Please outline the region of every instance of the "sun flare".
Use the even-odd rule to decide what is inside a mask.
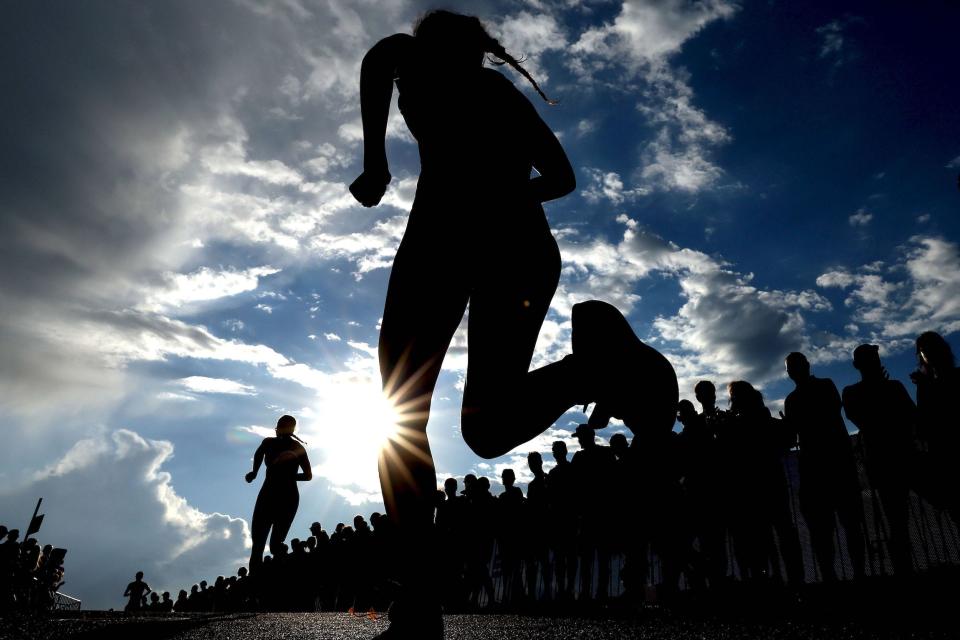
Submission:
[[[384,393],[378,381],[366,379],[356,379],[341,382],[321,399],[303,432],[304,438],[308,440],[310,453],[317,459],[315,471],[338,486],[373,495],[378,493],[380,488],[377,470],[377,461],[383,447],[389,442],[398,438],[402,428],[403,414]]]

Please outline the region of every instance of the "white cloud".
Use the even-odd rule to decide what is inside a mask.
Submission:
[[[848,217],[848,221],[851,227],[867,227],[873,218],[873,214],[869,213],[865,209],[861,208],[856,212]]]
[[[669,0],[657,2],[650,0],[626,0],[615,20],[598,27],[593,27],[584,32],[572,47],[573,52],[587,56],[598,56],[608,61],[622,58],[629,65],[635,67],[653,62],[659,62],[679,50],[685,42],[696,34],[709,23],[732,16],[736,10],[735,3],[716,0],[692,3],[681,0]]]
[[[957,157],[950,161],[944,167],[950,169],[955,169],[960,168],[960,156]]]
[[[694,193],[715,186],[724,173],[710,158],[712,148],[731,139],[730,133],[721,125],[709,119],[703,111],[694,105],[693,94],[684,74],[672,69],[668,59],[710,22],[731,17],[737,9],[735,4],[718,0],[694,3],[672,0],[664,2],[634,1],[627,0],[614,21],[586,30],[570,48],[572,68],[583,82],[591,83],[604,72],[624,69],[628,79],[640,80],[640,86],[631,88],[642,96],[637,109],[655,129],[655,135],[640,149],[640,165],[634,173],[635,183],[643,190],[660,189]]]
[[[926,329],[949,333],[960,329],[960,250],[956,244],[938,237],[914,236],[900,251],[896,263],[880,273],[873,263],[852,271],[839,269],[826,272],[817,279],[818,286],[848,290],[844,303],[852,312],[854,321],[870,328],[872,340],[892,344],[900,344],[900,339],[917,335]]]
[[[674,315],[658,317],[654,323],[655,335],[647,338],[662,341],[656,347],[667,351],[684,385],[688,378],[709,374],[728,379],[742,377],[761,383],[777,375],[783,355],[811,344],[804,315],[831,309],[829,301],[813,290],[789,291],[761,288],[752,284],[753,275],[737,273],[725,262],[698,251],[678,246],[644,230],[625,214],[616,219],[626,226],[622,240],[616,245],[596,238],[586,243],[578,242],[577,234],[569,234],[560,242],[564,265],[564,277],[552,308],[561,318],[568,319],[572,303],[591,298],[605,299],[628,314],[639,299],[633,292],[641,279],[654,276],[676,279],[683,303]],[[569,324],[555,324],[545,327],[554,342],[538,347],[538,354],[546,351],[561,356],[569,337]]]
[[[648,189],[641,188],[631,189],[624,189],[624,184],[619,174],[615,172],[604,172],[598,169],[588,167],[583,170],[588,176],[590,181],[586,188],[581,191],[581,195],[589,202],[595,203],[604,199],[615,205],[621,204],[626,200],[630,200],[648,193]]]
[[[280,270],[267,266],[239,270],[224,270],[218,271],[205,267],[191,273],[185,274],[168,272],[163,274],[164,284],[156,288],[147,295],[145,301],[138,306],[142,309],[161,311],[181,307],[189,303],[209,301],[232,296],[257,289],[261,277],[276,274]]]
[[[206,393],[240,395],[256,395],[257,391],[253,386],[227,379],[206,377],[202,376],[190,376],[179,380],[178,379],[177,383],[190,391],[197,393]]]
[[[174,490],[170,474],[162,469],[174,452],[171,442],[148,440],[131,431],[122,429],[108,433],[104,432],[79,441],[65,455],[34,475],[30,482],[14,488],[7,486],[0,495],[0,509],[5,513],[29,512],[37,495],[43,495],[46,518],[39,536],[42,543],[67,546],[66,569],[67,592],[81,597],[85,609],[118,607],[124,604],[119,594],[137,570],[143,570],[152,588],[174,592],[182,586],[229,571],[245,563],[250,541],[247,522],[224,514],[200,512]]]
[[[540,57],[544,52],[564,49],[568,44],[566,35],[554,16],[543,12],[535,13],[520,11],[519,13],[506,17],[501,21],[492,23],[490,27],[494,34],[504,46],[508,53],[519,59],[523,58],[523,65],[542,88],[550,79],[540,64]],[[528,86],[525,78],[513,73],[514,80],[524,89]],[[512,68],[507,64],[504,68],[512,72]]]
[[[816,29],[816,33],[821,36],[821,44],[819,52],[819,58],[825,58],[832,56],[838,56],[842,51],[844,42],[843,33],[843,26],[839,20],[834,20]]]

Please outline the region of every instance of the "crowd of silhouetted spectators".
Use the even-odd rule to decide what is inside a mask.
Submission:
[[[700,408],[683,399],[676,410],[680,428],[658,432],[638,428],[632,438],[616,432],[602,445],[591,425],[579,425],[574,434],[580,446],[571,459],[564,439],[552,443],[553,466],[546,472],[541,452],[526,456],[530,479],[524,495],[511,468],[501,470],[502,492],[494,496],[489,478],[468,473],[461,482],[450,477],[436,494],[433,565],[425,558],[424,571],[435,571],[446,611],[462,611],[491,606],[515,607],[528,602],[604,601],[614,591],[627,598],[668,597],[680,589],[711,591],[739,582],[794,588],[804,583],[879,575],[910,576],[919,566],[911,528],[910,496],[919,496],[946,521],[955,539],[960,507],[960,468],[952,459],[960,447],[956,404],[960,396],[960,378],[948,343],[932,331],[917,339],[918,369],[909,376],[918,389],[916,404],[902,383],[888,376],[875,345],[861,345],[851,355],[862,380],[839,391],[830,379],[815,377],[804,354],[790,353],[785,366],[795,386],[776,417],[767,407],[760,391],[744,380],[725,385],[729,409],[718,408],[716,385],[704,379],[693,390]],[[245,569],[179,593],[176,601],[134,588],[139,605],[157,611],[315,610],[383,610],[390,602],[396,533],[388,517],[374,512],[368,522],[361,516],[328,532],[314,522],[308,536],[274,548],[255,576]],[[848,434],[843,414],[859,429],[856,436]]]
[[[55,548],[49,544],[42,547],[35,538],[29,537],[21,543],[19,530],[0,525],[0,611],[48,609],[53,605],[56,592],[63,584],[65,549]]]

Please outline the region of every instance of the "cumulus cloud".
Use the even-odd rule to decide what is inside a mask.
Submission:
[[[671,67],[670,58],[682,48],[683,44],[712,22],[731,17],[737,10],[736,4],[719,0],[704,2],[628,0],[622,4],[619,14],[611,21],[586,30],[570,48],[571,65],[582,81],[590,82],[608,72],[622,72],[628,80],[639,83],[634,89],[643,97],[636,107],[655,132],[640,150],[640,165],[634,173],[635,182],[645,192],[655,189],[695,193],[716,185],[724,173],[711,159],[712,148],[732,139],[730,133],[695,106],[693,92],[684,73]]]
[[[626,0],[613,21],[586,30],[572,46],[573,52],[589,57],[581,62],[586,68],[593,68],[622,59],[635,68],[654,62],[659,62],[679,50],[685,42],[714,20],[731,17],[736,10],[735,3],[716,0],[697,2],[688,2],[684,0],[669,0],[665,2],[655,2],[648,0]]]
[[[564,283],[553,302],[554,313],[567,321],[573,303],[594,297],[610,301],[628,315],[640,299],[634,292],[639,281],[646,278],[659,277],[675,281],[679,287],[683,303],[674,314],[657,317],[653,324],[654,334],[644,339],[660,342],[658,347],[667,350],[684,383],[695,376],[714,375],[722,379],[745,378],[761,383],[778,375],[784,354],[812,346],[806,315],[832,309],[830,301],[813,290],[792,291],[761,287],[753,284],[754,275],[740,273],[724,261],[699,251],[679,246],[645,230],[634,220],[622,214],[617,220],[625,226],[622,239],[616,244],[595,238],[581,243],[575,234],[567,234],[561,242],[561,251],[565,261]],[[552,343],[541,345],[539,351],[555,356],[568,344],[570,325],[566,323],[545,324],[544,332],[554,333]]]
[[[817,278],[817,285],[824,288],[837,288],[845,291],[844,305],[850,309],[855,322],[869,328],[869,339],[876,341],[882,341],[894,348],[903,344],[906,338],[913,337],[926,330],[936,330],[947,334],[960,329],[960,249],[955,243],[936,237],[918,235],[911,238],[908,243],[901,247],[893,263],[879,269],[872,263],[851,270],[840,268],[827,271]]]
[[[220,513],[205,513],[190,505],[173,487],[171,475],[162,469],[175,450],[169,441],[145,439],[133,431],[122,429],[81,439],[66,454],[35,473],[31,481],[14,488],[6,486],[0,494],[0,509],[6,514],[29,513],[37,496],[43,496],[46,519],[38,536],[41,542],[68,547],[65,591],[81,597],[85,609],[120,607],[123,603],[119,595],[137,570],[143,570],[151,587],[176,593],[176,589],[243,564],[249,551],[249,530],[245,520]]]
[[[605,199],[614,205],[618,205],[626,201],[649,193],[648,189],[643,188],[625,189],[620,175],[615,172],[606,172],[593,168],[587,168],[583,170],[588,175],[589,183],[580,193],[588,202],[595,203]]]

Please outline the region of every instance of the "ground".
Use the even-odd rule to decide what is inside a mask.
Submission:
[[[892,624],[885,618],[872,622],[835,619],[798,620],[752,617],[689,615],[650,607],[629,615],[572,617],[507,615],[451,615],[445,617],[446,640],[515,640],[580,639],[587,640],[624,639],[769,640],[842,638],[846,640],[873,639],[910,640],[955,638],[956,630],[925,624]],[[170,614],[146,617],[128,617],[121,613],[89,612],[83,615],[55,615],[41,619],[0,618],[0,639],[7,640],[101,639],[174,640],[277,640],[291,638],[306,640],[365,640],[373,637],[388,625],[386,618],[374,620],[338,613],[292,613],[208,615],[184,615]]]

